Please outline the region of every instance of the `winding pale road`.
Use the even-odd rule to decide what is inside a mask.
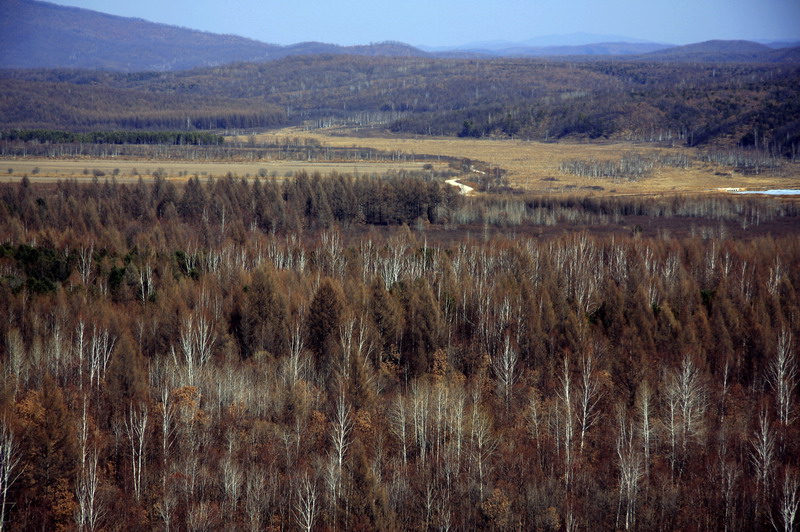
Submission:
[[[459,183],[457,179],[450,179],[445,181],[448,184],[452,186],[458,187],[462,195],[468,195],[475,190],[474,188],[464,184]]]

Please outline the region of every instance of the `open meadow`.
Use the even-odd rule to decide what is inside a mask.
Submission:
[[[346,129],[306,130],[299,128],[288,128],[257,135],[256,139],[261,142],[287,136],[313,139],[324,145],[335,147],[361,147],[412,154],[438,155],[479,161],[490,167],[497,167],[505,171],[511,187],[534,193],[564,193],[611,194],[690,193],[712,191],[723,188],[761,189],[772,188],[797,188],[800,184],[800,164],[782,160],[779,168],[762,170],[759,174],[743,173],[730,166],[701,160],[702,152],[696,149],[680,147],[663,147],[655,144],[614,142],[587,142],[565,141],[554,143],[518,140],[470,139],[446,137],[422,137],[396,136],[384,131],[380,136],[370,136]],[[636,180],[613,178],[589,178],[572,175],[561,170],[561,164],[575,159],[584,160],[613,161],[635,155],[654,157],[683,155],[689,158],[689,168],[662,167],[653,169],[652,174]]]

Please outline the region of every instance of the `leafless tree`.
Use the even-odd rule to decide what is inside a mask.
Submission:
[[[207,501],[202,501],[198,502],[193,502],[188,509],[186,517],[186,527],[191,532],[203,532],[212,529],[211,522],[211,510],[210,503]]]
[[[77,506],[75,513],[75,519],[78,530],[83,531],[93,531],[97,529],[100,521],[106,512],[100,503],[98,488],[99,484],[99,479],[97,470],[99,455],[97,448],[89,449],[89,441],[87,407],[87,400],[84,395],[80,421],[78,429],[79,461],[75,491]]]
[[[408,245],[405,239],[400,236],[396,236],[389,239],[387,243],[386,255],[380,258],[379,267],[385,288],[388,290],[402,277],[405,266],[405,256]]]
[[[413,425],[414,439],[416,443],[419,454],[419,465],[423,466],[426,464],[429,441],[429,411],[430,391],[428,386],[418,381],[412,382],[411,393],[411,416]]]
[[[342,251],[341,234],[336,230],[329,230],[323,232],[321,236],[321,244],[318,250],[321,260],[321,265],[327,275],[338,279],[342,278],[346,264],[345,256]]]
[[[84,370],[85,348],[86,350],[85,339],[85,324],[82,318],[76,327],[73,346],[73,356],[77,358],[78,384],[79,390],[83,391]]]
[[[754,468],[759,494],[759,499],[763,499],[769,491],[771,475],[773,467],[775,440],[775,434],[769,424],[767,412],[763,411],[759,416],[758,425],[755,434],[751,441],[752,450],[751,448],[750,458]]]
[[[211,319],[202,312],[197,310],[185,318],[180,328],[180,349],[185,365],[189,385],[194,385],[198,369],[210,360],[216,337]],[[175,354],[173,349],[173,359]]]
[[[542,438],[544,409],[540,392],[534,387],[532,389],[527,411],[528,429],[536,444],[537,458],[540,464],[542,463]]]
[[[789,532],[796,531],[797,517],[798,508],[800,507],[800,480],[795,471],[787,470],[784,476],[784,480],[782,488],[782,495],[778,509],[778,522],[771,518],[772,524],[777,532]]]
[[[586,435],[588,431],[596,422],[600,414],[599,403],[601,396],[601,392],[595,371],[593,354],[589,353],[581,356],[580,379],[578,390],[578,410],[580,433],[579,456],[582,455],[584,447]]]
[[[624,527],[626,531],[635,527],[636,504],[639,482],[643,475],[642,461],[635,442],[635,430],[623,409],[620,408],[618,414],[619,425],[616,443],[616,452],[620,478],[619,483],[619,500],[617,516],[617,528],[619,528],[619,516],[624,506]]]
[[[286,359],[283,374],[286,385],[293,386],[302,379],[307,379],[307,372],[310,365],[304,350],[304,337],[302,320],[298,318],[293,325],[289,337],[289,355]],[[300,315],[304,314],[301,310]]]
[[[151,296],[155,293],[155,289],[153,281],[153,270],[149,261],[139,269],[139,296],[142,302],[143,303],[147,302]]]
[[[165,532],[169,532],[173,518],[173,513],[178,502],[176,494],[171,487],[165,490],[161,495],[161,501],[155,504],[155,509],[158,515],[164,523],[164,528]],[[168,475],[164,472],[164,476]]]
[[[4,420],[0,420],[0,532],[5,531],[6,508],[9,502],[8,499],[9,489],[23,471],[17,471],[20,460],[19,449],[19,444],[16,438],[9,428]]]
[[[770,268],[768,277],[766,281],[767,289],[770,294],[774,296],[777,295],[780,283],[785,275],[785,267],[782,263],[779,256],[778,258],[776,255],[774,265]]]
[[[451,388],[448,394],[447,423],[448,441],[454,452],[455,459],[451,465],[458,472],[461,462],[462,450],[464,446],[465,417],[466,405],[466,394],[463,386],[459,385]]]
[[[231,515],[236,513],[236,509],[241,493],[241,489],[244,483],[244,473],[236,459],[230,453],[221,461],[222,477],[222,484],[226,499],[226,512]]]
[[[350,434],[353,424],[351,412],[351,407],[345,403],[344,393],[340,393],[337,403],[331,428],[332,451],[338,467],[343,468],[345,455],[350,444]]]
[[[54,376],[61,376],[63,367],[64,367],[69,349],[69,340],[65,337],[61,323],[63,321],[59,318],[55,316],[53,324],[47,339],[47,360],[50,366],[50,370]]]
[[[316,486],[313,481],[306,475],[299,482],[296,488],[296,501],[294,507],[295,519],[299,528],[307,532],[312,530],[318,514]]]
[[[267,501],[266,477],[261,469],[253,468],[247,474],[245,489],[245,512],[248,518],[251,531],[256,532],[264,529],[264,509]]]
[[[76,498],[78,506],[76,510],[76,522],[79,531],[93,531],[98,529],[101,520],[106,513],[100,502],[98,487],[99,485],[99,480],[97,468],[99,459],[99,454],[97,449],[93,449],[85,458],[76,485]]]
[[[175,422],[176,411],[171,399],[171,394],[167,383],[163,383],[161,391],[161,404],[159,405],[161,410],[161,446],[162,468],[162,489],[165,494],[167,490],[167,480],[169,469],[170,451],[174,441],[174,437],[176,429]]]
[[[7,333],[5,343],[6,341],[7,358],[4,367],[6,374],[11,376],[13,380],[13,395],[12,400],[16,397],[23,382],[22,381],[26,380],[24,375],[26,366],[25,346],[20,331],[16,328],[10,328]]]
[[[639,417],[639,429],[643,452],[644,472],[645,477],[648,476],[650,460],[652,438],[655,432],[652,420],[652,397],[653,393],[648,382],[644,380],[637,389],[636,402],[636,406]]]
[[[734,522],[736,507],[736,503],[735,499],[739,488],[738,484],[741,471],[738,463],[732,460],[726,460],[722,457],[720,468],[719,485],[724,507],[723,516],[723,529],[726,531],[735,527]]]
[[[557,393],[559,404],[562,434],[563,438],[564,458],[565,473],[564,476],[565,484],[568,488],[571,484],[572,468],[572,450],[574,435],[574,418],[575,412],[573,391],[571,373],[569,365],[569,359],[565,355],[563,363],[563,370],[559,378],[559,387]]]
[[[594,297],[597,287],[599,262],[598,257],[598,251],[596,246],[586,233],[574,235],[570,240],[555,248],[554,258],[557,266],[563,275],[567,295],[572,299],[579,310],[587,314],[594,310]]]
[[[84,246],[80,246],[77,251],[78,263],[77,267],[82,282],[84,286],[88,286],[92,282],[93,274],[93,254],[94,246],[93,242],[90,242],[89,247]]]
[[[795,356],[792,346],[792,335],[784,328],[779,336],[775,358],[771,360],[768,369],[768,380],[775,393],[775,401],[778,419],[783,427],[790,425],[794,420],[794,409],[792,401],[797,383],[797,374],[798,370]]]
[[[129,440],[131,452],[131,462],[134,490],[135,497],[137,501],[141,500],[143,489],[143,484],[144,470],[146,462],[146,452],[145,445],[147,433],[148,415],[148,410],[146,405],[142,404],[139,408],[131,404],[128,409],[128,414],[124,421],[125,431]]]
[[[499,354],[495,356],[492,362],[492,367],[497,383],[498,392],[503,398],[507,413],[509,411],[513,392],[513,388],[518,378],[517,366],[518,360],[517,350],[510,345],[510,335],[506,334],[503,348]]]
[[[94,326],[90,343],[89,356],[89,383],[93,386],[99,386],[100,381],[104,378],[107,367],[116,342],[116,338],[111,336],[107,328],[100,328]]]
[[[390,429],[395,436],[400,442],[402,450],[403,466],[407,465],[408,447],[407,424],[407,414],[406,409],[405,398],[401,395],[396,398],[393,404],[390,414]]]
[[[493,433],[491,419],[487,413],[482,409],[478,403],[474,402],[471,407],[470,424],[470,432],[472,448],[472,454],[478,476],[479,499],[483,500],[484,483],[488,470],[488,460],[493,453],[497,446],[497,440]]]
[[[678,457],[676,443],[680,443],[680,459],[686,458],[689,443],[700,433],[707,403],[705,389],[700,373],[691,356],[687,354],[683,358],[679,369],[673,372],[667,386],[666,393],[669,411],[668,429],[670,434],[673,472]]]

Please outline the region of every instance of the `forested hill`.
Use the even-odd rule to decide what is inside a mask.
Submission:
[[[384,127],[403,133],[480,137],[487,136],[551,140],[561,138],[605,138],[625,140],[666,140],[693,145],[714,144],[771,147],[788,156],[800,153],[800,66],[788,65],[600,61],[580,62],[527,59],[446,60],[426,58],[321,55],[289,57],[278,61],[239,64],[177,72],[127,74],[81,70],[0,70],[0,129],[56,129],[74,131],[114,129],[198,129],[257,128],[294,123],[343,124]]]
[[[383,43],[366,46],[344,47],[320,43],[301,43],[289,46],[280,46],[235,36],[208,33],[131,18],[119,17],[93,11],[31,0],[0,0],[0,68],[86,68],[128,72],[177,70],[243,61],[261,61],[278,59],[291,55],[327,53],[343,53],[363,55],[425,55],[425,53],[407,45],[395,43]]]
[[[797,47],[793,47],[781,49],[773,49],[766,45],[750,41],[734,40],[714,40],[653,51],[640,58],[656,61],[709,62],[758,62],[762,63],[797,62],[800,58]]]

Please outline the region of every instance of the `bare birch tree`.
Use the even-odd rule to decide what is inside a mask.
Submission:
[[[8,497],[10,487],[14,483],[21,473],[21,471],[17,471],[20,460],[19,451],[19,444],[16,438],[9,428],[4,420],[0,420],[0,532],[5,531],[6,508],[9,502]]]
[[[143,480],[146,461],[145,443],[147,434],[148,414],[148,410],[146,405],[142,405],[138,408],[130,404],[124,423],[125,431],[128,437],[131,451],[131,462],[134,492],[135,497],[137,501],[141,500],[143,489]]]
[[[681,464],[678,474],[682,473],[682,462],[687,456],[688,445],[702,430],[702,423],[707,405],[705,388],[699,371],[691,356],[687,354],[682,360],[680,367],[672,373],[671,378],[667,385],[666,393],[669,409],[669,423],[668,427],[671,443],[673,472],[676,461]],[[680,455],[676,447],[676,443],[680,443]]]
[[[492,363],[492,368],[497,382],[498,394],[503,398],[507,414],[512,400],[513,389],[518,377],[517,365],[518,363],[518,357],[517,350],[512,347],[510,343],[510,337],[506,333],[504,345],[500,353],[493,358]]]
[[[652,419],[652,397],[653,393],[649,384],[645,379],[637,389],[636,402],[636,407],[639,417],[639,429],[643,453],[644,471],[645,478],[649,473],[649,469],[652,439],[655,432]]]
[[[7,358],[4,365],[4,369],[7,375],[9,375],[13,383],[13,395],[11,399],[15,399],[26,378],[26,360],[24,343],[18,328],[10,328],[7,333],[5,339],[7,354]]]
[[[578,412],[580,433],[579,456],[582,455],[585,443],[586,435],[589,430],[596,422],[600,414],[599,403],[601,396],[601,392],[595,371],[594,360],[594,355],[590,353],[581,357],[580,366],[580,380],[578,390]]]
[[[624,507],[624,527],[626,531],[635,527],[636,504],[639,482],[643,475],[642,461],[635,442],[635,430],[623,409],[619,409],[618,416],[619,423],[616,444],[616,452],[619,471],[619,499],[617,517],[617,528],[619,528],[619,516]]]
[[[559,387],[557,394],[560,409],[561,427],[563,431],[564,466],[565,470],[564,477],[565,484],[568,488],[571,483],[573,454],[574,424],[573,416],[575,412],[571,373],[569,365],[569,359],[565,355],[563,363],[563,370],[559,378]]]
[[[778,508],[778,523],[772,518],[772,524],[776,531],[791,532],[796,531],[797,517],[798,508],[800,507],[800,481],[795,471],[786,470],[784,477],[780,504]]]
[[[201,311],[195,311],[184,319],[180,329],[180,349],[185,365],[188,383],[190,387],[194,385],[198,369],[210,360],[216,337],[211,320]],[[175,354],[173,349],[173,359]]]
[[[400,442],[402,451],[403,465],[407,465],[408,446],[407,423],[407,416],[405,400],[404,396],[398,394],[393,404],[390,414],[390,429],[395,436]]]
[[[797,376],[798,370],[794,352],[792,348],[792,334],[784,328],[778,338],[777,348],[775,357],[771,360],[768,369],[768,381],[775,393],[775,402],[778,419],[783,427],[790,425],[794,420],[794,407],[792,403],[797,382]]]
[[[89,441],[87,407],[87,400],[85,395],[83,399],[82,413],[78,430],[79,460],[75,490],[77,506],[75,513],[76,524],[79,531],[93,531],[98,528],[100,520],[105,513],[100,503],[98,490],[99,482],[97,467],[99,458],[98,448],[89,449]]]
[[[531,393],[527,411],[528,430],[535,442],[538,462],[542,465],[542,442],[544,418],[544,407],[540,393],[537,388],[533,387]]]
[[[771,474],[773,469],[774,452],[775,442],[775,434],[769,424],[767,412],[763,411],[759,417],[758,424],[755,434],[751,441],[752,450],[751,448],[750,458],[754,468],[759,496],[758,499],[763,500],[769,491]],[[755,508],[758,512],[758,501]]]
[[[81,281],[84,286],[88,286],[92,282],[93,274],[93,261],[94,247],[93,242],[90,242],[89,247],[83,245],[78,248],[77,253],[78,262],[77,267]]]
[[[299,482],[296,488],[296,501],[294,507],[295,520],[299,528],[306,532],[310,532],[313,528],[318,512],[316,487],[313,481],[306,475]]]
[[[110,334],[107,328],[99,328],[94,325],[90,342],[89,357],[89,383],[93,386],[99,386],[100,381],[104,378],[107,367],[116,342],[116,338]]]
[[[249,524],[250,530],[254,532],[264,530],[264,514],[267,503],[268,493],[266,487],[266,478],[262,470],[255,467],[248,472],[245,487],[245,498],[244,505]]]
[[[331,434],[330,436],[332,445],[326,482],[330,493],[330,501],[333,506],[338,500],[344,466],[345,455],[351,443],[350,434],[353,426],[353,422],[351,412],[351,407],[345,403],[344,392],[341,392],[337,401],[333,420],[331,426]]]
[[[483,501],[484,483],[489,470],[489,465],[488,460],[493,453],[497,446],[497,440],[493,434],[491,418],[477,403],[473,403],[470,418],[470,432],[472,448],[472,454],[478,477],[479,498]]]
[[[93,531],[98,529],[100,521],[106,513],[100,503],[98,487],[99,487],[99,480],[97,468],[99,459],[98,449],[92,449],[85,458],[76,484],[76,499],[77,505],[76,514],[76,522],[79,531]]]

